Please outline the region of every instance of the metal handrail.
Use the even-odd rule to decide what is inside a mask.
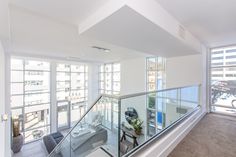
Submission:
[[[199,88],[201,85],[202,84],[198,84],[194,85],[186,86],[179,87],[169,88],[167,89],[157,90],[145,92],[134,93],[132,94],[118,95],[114,95],[102,94],[100,95],[106,97],[120,100],[124,99],[128,99],[128,98],[140,96],[145,95],[151,94],[155,93],[168,91],[173,90],[185,88],[190,87],[194,87],[198,86]]]
[[[119,96],[119,99],[125,99],[129,98],[134,97],[145,95],[151,94],[155,93],[168,91],[178,89],[190,87],[195,87],[196,86],[200,87],[201,85],[202,84],[198,84],[194,85],[180,87],[177,87],[165,89],[152,91],[147,92],[143,92],[131,94],[123,95]]]

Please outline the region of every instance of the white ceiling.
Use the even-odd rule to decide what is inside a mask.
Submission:
[[[64,58],[72,58],[74,57],[79,58],[82,60],[105,62],[119,61],[121,60],[147,56],[147,54],[141,53],[127,48],[121,47],[104,42],[86,38],[78,35],[78,29],[76,25],[71,25],[64,23],[62,23],[52,19],[16,6],[11,5],[10,9],[11,23],[11,43],[7,51],[11,53],[18,54],[30,54],[34,56],[39,56],[37,55],[53,57],[54,56]],[[106,48],[111,49],[111,52],[107,53],[91,48],[93,46],[98,46]]]
[[[72,24],[77,24],[84,20],[85,19],[95,11],[101,7],[102,5],[111,0],[10,0],[10,3],[24,8],[28,10],[33,11],[42,15],[44,15],[64,22]]]
[[[236,19],[235,21],[236,13],[236,7],[235,0],[228,0],[226,1],[220,0],[161,0],[155,0],[158,2],[169,12],[175,17],[191,32],[200,40],[208,46],[211,47],[215,47],[223,45],[230,45],[236,43]],[[106,3],[113,0],[110,0],[50,0],[10,0],[10,3],[24,8],[48,17],[49,17],[68,23],[77,25],[89,16]]]
[[[90,38],[109,43],[141,52],[144,52],[150,54],[166,57],[171,57],[189,55],[199,53],[195,51],[189,46],[184,43],[155,24],[147,19],[143,16],[135,11],[131,8],[127,6],[124,6],[114,13],[105,19],[95,25],[86,31],[82,33],[82,35]]]
[[[236,13],[236,0],[156,0],[171,14],[175,17],[191,32],[198,38],[203,42],[210,47],[215,47],[219,46],[226,45],[236,44],[236,19],[235,21]]]

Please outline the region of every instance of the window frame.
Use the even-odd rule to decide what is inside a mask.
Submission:
[[[35,58],[31,58],[11,56],[10,59],[10,79],[9,84],[10,82],[10,99],[15,96],[22,96],[23,98],[22,106],[20,106],[12,107],[11,102],[10,103],[10,109],[12,113],[12,110],[21,110],[22,116],[20,120],[20,125],[21,130],[20,130],[23,135],[24,139],[24,143],[30,143],[38,140],[42,138],[26,141],[26,132],[31,131],[37,129],[47,129],[47,130],[46,134],[50,133],[51,119],[51,98],[50,100],[51,94],[51,79],[50,75],[51,71],[51,64],[49,61],[45,61],[41,59]],[[25,80],[26,70],[27,72],[38,71],[43,72],[47,72],[49,73],[48,78],[48,92],[36,92],[26,93],[25,86],[26,78]],[[43,110],[49,112],[48,113],[48,124],[41,126],[29,128],[25,128],[26,120],[26,108],[29,107],[39,106],[42,105],[48,105],[48,109]],[[30,105],[26,105],[25,95],[31,95],[44,94],[48,94],[49,100],[48,102],[42,103],[38,103]],[[26,61],[33,61],[44,62],[49,64],[49,66],[48,70],[38,70],[26,69]],[[11,88],[13,83],[22,83],[23,85],[22,93],[20,94],[12,94]],[[19,82],[11,81],[12,77],[11,75],[13,71],[17,71],[22,72],[22,82]],[[22,62],[22,69],[13,69],[11,65],[12,65],[12,60],[15,60],[21,60]],[[42,110],[36,110],[38,111],[30,112],[28,113],[34,113]]]
[[[234,115],[231,113],[229,113],[225,111],[214,111],[213,107],[218,107],[226,109],[231,109],[236,110],[236,108],[235,108],[231,106],[230,107],[225,105],[219,104],[213,104],[212,99],[212,87],[213,76],[211,75],[218,75],[211,72],[215,71],[219,72],[223,71],[222,74],[217,74],[219,75],[223,75],[222,79],[220,80],[224,81],[226,77],[226,75],[229,75],[229,73],[225,73],[225,70],[223,69],[229,68],[236,68],[236,61],[236,60],[232,61],[232,59],[235,59],[236,53],[236,46],[222,46],[224,47],[212,48],[209,50],[208,65],[208,77],[209,81],[208,85],[209,85],[208,89],[209,97],[209,111],[212,112],[224,114],[230,115]],[[211,62],[215,60],[212,59],[212,55],[222,55],[223,58],[222,61],[220,61],[215,63]],[[234,62],[235,64],[231,65],[227,64],[229,63],[233,62],[232,63]],[[218,63],[223,63],[218,65],[220,66],[215,65]],[[233,58],[229,57],[231,56],[235,56]],[[213,70],[215,69],[217,69],[219,70]],[[218,69],[222,69],[223,70],[220,70]],[[225,80],[227,81],[231,80],[229,79],[230,80]],[[214,66],[211,65],[213,64]],[[231,71],[233,70],[228,70]],[[236,70],[235,71],[236,73]]]

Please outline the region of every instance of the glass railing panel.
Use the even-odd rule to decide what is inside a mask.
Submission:
[[[96,103],[92,108],[88,110],[87,114],[82,118],[66,136],[63,140],[54,150],[50,155],[50,157],[83,157],[88,156],[91,154],[96,154],[97,150],[100,153],[104,153],[104,156],[111,154],[114,156],[119,156],[118,149],[118,115],[116,107],[117,107],[118,103],[117,99],[102,96]]]
[[[130,95],[126,97],[121,97],[120,107],[121,111],[120,120],[121,124],[120,129],[120,154],[123,155],[128,153],[149,140],[153,137],[157,135],[170,126],[171,126],[179,120],[184,116],[192,112],[198,107],[199,103],[199,86],[189,87],[179,88],[148,93]]]
[[[150,110],[147,110],[147,101],[148,101],[155,104],[155,100],[152,99],[155,98],[155,95],[150,95],[152,96],[147,97],[147,95],[140,95],[142,96],[130,97],[132,98],[122,99],[121,102],[121,117],[120,123],[121,121],[120,132],[120,145],[121,151],[120,149],[120,154],[123,155],[127,153],[148,139],[147,132],[147,128],[149,124],[147,122],[147,112],[151,110],[155,111],[153,104],[150,107],[150,103],[149,106]],[[136,130],[133,128],[137,128]],[[138,127],[142,127],[142,129],[140,128]]]
[[[179,110],[178,111],[181,115],[182,116],[189,112],[190,112],[199,105],[200,101],[200,97],[199,92],[200,94],[200,88],[197,86],[194,86],[190,87],[186,87],[178,89],[180,90],[180,99],[181,97],[180,101],[181,105]]]
[[[119,157],[127,154],[138,148],[143,144],[160,134],[162,132],[176,124],[183,116],[187,115],[196,109],[199,105],[199,96],[200,90],[199,86],[193,86],[191,87],[187,87],[164,90],[116,97],[110,96],[103,96],[95,103],[72,129],[50,155],[50,157],[78,157],[95,156],[102,153],[104,157],[109,156]]]

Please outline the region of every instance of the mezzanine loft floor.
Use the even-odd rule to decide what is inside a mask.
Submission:
[[[236,155],[236,148],[235,150],[236,142],[236,133],[235,135],[236,127],[236,117],[231,116],[227,116],[211,113],[205,116],[181,142],[174,150],[169,156],[170,157],[235,157]]]

